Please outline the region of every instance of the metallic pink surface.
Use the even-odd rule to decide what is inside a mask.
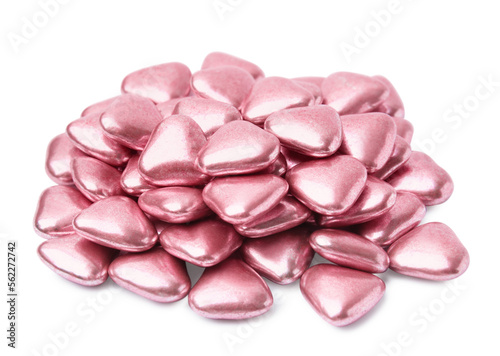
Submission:
[[[83,111],[81,114],[81,118],[89,115],[96,114],[100,115],[118,96],[114,97],[110,98],[96,103],[89,106],[85,109]]]
[[[314,76],[307,76],[303,77],[299,77],[293,78],[294,81],[303,82],[313,84],[321,88],[325,78],[324,77]]]
[[[203,190],[203,198],[206,204],[222,219],[232,224],[248,224],[266,214],[280,202],[288,192],[288,183],[284,179],[271,174],[263,174],[261,175],[239,176],[231,177],[217,178],[207,184]]]
[[[143,193],[150,190],[158,188],[157,187],[148,183],[139,173],[138,168],[139,155],[137,154],[130,158],[130,159],[121,175],[120,184],[124,192],[130,195],[139,196]]]
[[[341,146],[340,151],[357,159],[366,166],[369,173],[375,172],[383,167],[391,156],[394,147],[396,136],[396,127],[392,118],[386,114],[380,113],[367,113],[369,114],[346,115],[341,117],[344,138]]]
[[[424,217],[426,212],[426,208],[419,198],[412,193],[398,192],[395,204],[389,211],[377,218],[356,227],[356,232],[369,240],[383,247],[388,247],[400,237],[408,232],[418,225]]]
[[[113,140],[127,147],[137,150],[142,150],[146,145],[153,130],[163,119],[161,114],[153,102],[146,98],[133,94],[124,94],[116,99],[103,113],[100,118],[100,122],[105,134]]]
[[[220,128],[227,123],[238,120],[242,120],[242,117],[237,108],[228,104],[214,100],[195,97],[189,97],[181,100],[177,103],[173,111],[173,115],[185,115],[190,117],[199,124],[206,136],[208,137],[212,135]]]
[[[234,229],[231,225],[217,219],[210,218],[189,224],[173,224],[165,228],[160,235],[160,242],[164,249],[174,256],[198,266],[203,267],[208,267],[216,265],[228,257],[241,246],[243,239]]]
[[[177,98],[169,100],[165,102],[158,103],[156,106],[159,111],[164,119],[172,115],[175,108],[178,103],[183,100],[187,98],[185,97],[180,97],[182,98]]]
[[[212,212],[204,202],[202,196],[202,190],[190,187],[166,187],[148,191],[140,196],[138,202],[140,208],[145,212],[158,219],[171,223],[187,223],[210,215]]]
[[[235,66],[240,68],[246,71],[251,74],[254,79],[258,79],[264,77],[264,72],[256,65],[246,60],[225,53],[219,52],[212,52],[206,56],[204,60],[202,65],[202,69],[206,69],[224,66]]]
[[[90,114],[72,122],[67,126],[66,131],[67,135],[74,145],[87,154],[113,166],[122,166],[129,160],[132,155],[132,151],[128,148],[114,141],[106,136],[100,124],[100,114]]]
[[[412,139],[414,131],[413,125],[409,121],[402,118],[394,117],[393,118],[397,128],[397,135],[403,138],[408,142],[406,143],[411,144]]]
[[[317,85],[310,82],[293,79],[294,82],[298,84],[302,87],[307,90],[313,95],[314,99],[314,104],[319,105],[323,102],[323,98],[322,94],[321,87]]]
[[[176,115],[163,120],[152,133],[151,138],[141,155],[139,161],[139,171],[145,180],[152,184],[160,186],[187,185],[199,185],[208,182],[211,178],[196,169],[194,164],[199,151],[206,144],[206,138],[203,132],[197,123],[192,119],[186,116],[180,115]]]
[[[77,215],[73,221],[73,226],[76,233],[81,236],[101,245],[124,251],[133,252],[139,252],[147,250],[153,247],[157,241],[158,237],[157,232],[154,226],[132,199],[122,196],[114,196],[96,202],[89,207],[83,210]]]
[[[305,206],[293,197],[290,195],[284,197],[276,207],[260,218],[257,219],[248,224],[236,225],[233,227],[242,235],[248,237],[254,238],[266,236],[290,229],[303,223],[311,216],[311,211]]]
[[[379,301],[382,297],[385,291],[385,284],[380,278],[368,273],[337,266],[325,264],[320,264],[314,266],[307,270],[301,278],[300,287],[302,294],[315,311],[326,321],[335,326],[345,326],[354,322],[359,319],[371,310]]]
[[[152,100],[156,103],[163,102],[174,98],[186,96],[189,92],[190,88],[189,83],[190,83],[191,73],[188,67],[181,63],[173,62],[153,66],[141,69],[126,76],[123,81],[121,88],[123,93],[133,93]]]
[[[278,137],[282,145],[292,150],[308,156],[319,157],[326,157],[332,155],[339,147],[342,141],[342,128],[341,121],[335,110],[328,106],[323,105],[295,108],[279,111],[272,114],[267,118],[264,125],[264,129]]]
[[[239,108],[250,93],[255,81],[251,75],[246,71],[237,67],[231,66],[223,66],[202,70],[194,73],[191,82],[192,89],[199,97],[216,100],[233,106]]]
[[[315,253],[309,244],[308,239],[310,232],[308,228],[302,226],[259,239],[246,239],[241,249],[242,257],[250,266],[263,276],[276,283],[281,284],[289,284],[299,279],[309,266]]]
[[[202,172],[209,175],[214,176],[237,175],[258,172],[271,165],[277,158],[280,152],[280,144],[278,139],[273,135],[265,131],[253,124],[242,120],[229,122],[212,135],[206,144],[201,148],[195,163],[196,167]]]
[[[87,286],[96,286],[105,282],[108,277],[108,267],[116,253],[116,251],[92,242],[75,234],[68,236],[49,240],[42,243],[38,248],[38,255],[47,266],[59,275],[72,282]]]
[[[370,112],[379,106],[388,96],[389,92],[385,85],[379,81],[368,76],[360,74],[347,72],[338,72],[332,74],[325,79],[322,84],[322,88],[324,103],[331,106],[341,115],[346,115]]]
[[[256,174],[273,174],[278,176],[282,176],[286,173],[287,169],[287,164],[285,156],[280,152],[277,158],[271,165],[264,169],[260,171],[255,173]]]
[[[336,156],[325,159],[310,161],[299,164],[288,171],[286,175],[286,179],[290,185],[290,193],[312,210],[318,213],[326,215],[340,215],[348,211],[356,201],[362,192],[365,186],[367,178],[367,173],[365,167],[357,160],[349,156]]]
[[[309,240],[312,247],[318,254],[330,261],[338,265],[372,273],[382,273],[386,271],[389,266],[389,258],[386,252],[379,246],[361,236],[346,231],[333,229],[323,229],[314,231],[311,235]]]
[[[446,201],[451,196],[454,187],[452,179],[446,171],[435,163],[429,156],[421,152],[414,151],[408,161],[397,171],[389,177],[387,181],[398,191],[404,191],[412,193],[418,196],[426,206],[441,204]]]
[[[371,77],[374,79],[382,83],[388,90],[388,94],[386,98],[378,106],[375,110],[376,111],[385,113],[393,117],[404,118],[405,114],[404,106],[402,101],[399,95],[394,87],[390,81],[386,78],[382,76],[379,75]]]
[[[74,146],[66,134],[61,134],[52,139],[47,148],[45,164],[45,169],[47,174],[55,183],[63,185],[70,185],[73,183],[71,175],[70,163],[73,158],[86,156],[86,154]]]
[[[39,199],[34,218],[34,228],[36,233],[40,236],[46,238],[51,238],[72,235],[74,232],[72,224],[73,218],[84,209],[91,205],[91,202],[84,197],[77,189],[67,186],[54,186],[44,190]]]
[[[394,147],[391,155],[385,165],[371,175],[375,177],[385,180],[396,171],[409,160],[412,152],[411,147],[402,137],[396,136]]]
[[[281,146],[281,152],[285,158],[286,163],[287,165],[287,169],[290,169],[300,163],[310,161],[316,159],[313,157],[307,156],[293,151],[283,146]]]
[[[270,309],[273,303],[273,298],[270,290],[266,283],[254,270],[241,260],[233,258],[231,258],[217,265],[206,269],[199,280],[189,294],[188,299],[189,305],[193,311],[204,317],[214,319],[245,319],[255,317],[265,313]]]
[[[75,185],[86,198],[93,202],[112,196],[121,195],[125,195],[125,193],[122,189],[120,184],[121,174],[117,169],[92,157],[79,157],[72,160],[71,165],[71,171],[73,179]]]
[[[391,261],[390,268],[398,273],[414,277],[433,280],[448,280],[456,278],[463,274],[467,270],[469,263],[469,255],[467,251],[455,234],[447,225],[440,223],[434,222],[419,226],[403,236],[391,245],[388,252]]]
[[[315,99],[309,91],[290,79],[279,77],[267,77],[256,82],[242,109],[243,118],[257,125],[262,125],[269,115],[277,111],[290,108],[308,106],[314,104]]]
[[[154,301],[164,303],[173,302],[184,298],[188,293],[191,286],[191,282],[187,272],[185,263],[165,252],[160,246],[146,252],[121,255],[114,260],[109,267],[109,275],[116,284],[139,295]]]
[[[396,191],[391,185],[375,177],[368,176],[364,190],[351,208],[343,214],[338,216],[334,216],[318,215],[316,221],[320,226],[327,227],[339,227],[362,223],[374,219],[390,210],[396,201]]]

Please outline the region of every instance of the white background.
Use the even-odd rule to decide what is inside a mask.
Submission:
[[[14,47],[9,38],[21,34],[24,16],[30,21],[42,9],[36,0],[3,1],[0,10],[1,35],[0,104],[2,159],[1,178],[0,233],[19,242],[19,335],[17,355],[153,355],[202,354],[206,355],[307,354],[344,355],[498,355],[499,286],[497,273],[500,242],[497,226],[499,209],[498,166],[500,119],[500,58],[498,9],[493,1],[417,1],[401,0],[395,12],[389,1],[309,1],[221,0],[231,8],[219,17],[212,0],[196,1],[70,1],[62,6],[35,35]],[[386,76],[393,82],[405,102],[407,117],[415,126],[414,149],[435,135],[440,137],[430,155],[450,173],[456,185],[453,197],[443,205],[429,209],[425,221],[441,221],[451,226],[472,255],[470,269],[452,285],[414,279],[389,272],[382,276],[388,288],[381,302],[365,318],[349,327],[336,328],[321,320],[301,297],[298,282],[288,286],[271,285],[276,301],[270,313],[255,321],[228,322],[203,319],[189,309],[186,299],[168,306],[154,303],[113,287],[110,281],[98,288],[82,288],[59,277],[44,266],[36,255],[36,248],[43,240],[32,231],[32,218],[40,191],[53,184],[44,174],[45,145],[75,119],[87,105],[118,94],[122,77],[134,70],[163,62],[182,61],[196,72],[206,54],[219,49],[257,63],[269,75],[289,76],[324,75],[343,70]],[[5,270],[1,271],[0,355],[6,354]],[[341,44],[353,45],[360,30],[369,36],[350,58],[342,53]],[[376,13],[393,11],[382,27],[373,23]],[[475,97],[476,88],[489,79],[497,83],[489,92],[479,88],[480,98]],[[78,335],[67,338],[60,336],[68,324],[77,328]],[[51,335],[59,335],[60,348],[51,347]],[[4,237],[0,268],[6,270]],[[458,117],[452,112],[465,103],[467,109]],[[394,345],[399,336],[411,340],[402,346]],[[430,322],[418,313],[430,307]],[[91,298],[97,298],[96,311],[92,312]]]

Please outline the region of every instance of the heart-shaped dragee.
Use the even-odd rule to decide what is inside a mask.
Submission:
[[[277,159],[269,166],[261,171],[255,173],[258,174],[273,174],[278,176],[282,176],[286,173],[287,169],[287,164],[286,159],[282,153],[280,152],[278,155]]]
[[[263,175],[226,177],[215,179],[205,186],[203,190],[203,199],[208,206],[223,220],[232,224],[247,224],[257,219],[271,211],[284,197],[287,193],[289,187],[287,181],[277,176],[269,174],[261,174]]]
[[[300,287],[302,294],[315,311],[326,321],[335,326],[346,326],[356,321],[372,309],[379,301],[382,297],[385,291],[385,284],[381,279],[369,273],[332,265],[324,264],[319,264],[308,269],[301,278]]]
[[[265,281],[249,266],[241,260],[234,258],[230,258],[217,265],[206,269],[201,277],[193,288],[189,294],[188,299],[189,305],[193,311],[204,317],[214,319],[245,319],[255,317],[265,313],[270,309],[273,303],[273,298],[270,290]]]
[[[250,94],[244,104],[242,110],[243,118],[257,125],[262,125],[269,115],[277,111],[290,108],[308,106],[314,104],[315,99],[311,93],[300,85],[289,79],[280,77],[268,77],[260,80],[255,83]]]
[[[150,190],[157,188],[146,181],[139,173],[138,168],[139,155],[135,154],[129,161],[121,176],[120,183],[122,188],[127,194],[135,196],[139,196],[143,193]]]
[[[418,196],[424,204],[428,206],[440,204],[446,201],[451,196],[454,187],[453,182],[449,174],[442,168],[436,164],[434,160],[424,153],[413,151],[409,160],[399,169],[386,180],[398,191],[404,191],[412,193]]]
[[[159,111],[164,119],[172,115],[175,108],[178,103],[183,100],[187,98],[185,97],[180,97],[182,98],[177,98],[169,100],[165,102],[159,103],[156,106]]]
[[[159,111],[151,100],[134,94],[124,94],[117,98],[102,114],[100,118],[101,125],[106,135],[112,139],[125,146],[137,150],[142,150],[146,145],[153,130],[163,119]]]
[[[357,159],[365,165],[369,173],[375,172],[384,166],[391,156],[394,147],[396,136],[396,127],[392,118],[386,114],[380,113],[369,113],[365,114],[347,115],[341,117],[342,126],[344,135],[340,151]]]
[[[386,252],[379,246],[361,236],[355,234],[344,230],[328,229],[321,229],[313,232],[310,237],[309,241],[313,249],[320,255],[330,261],[338,265],[372,273],[382,273],[386,271],[389,266],[389,258]]]
[[[280,144],[278,139],[273,135],[267,132],[255,125],[246,121],[238,120],[229,123],[220,128],[208,141],[199,153],[195,163],[198,169],[202,172],[209,175],[214,176],[237,175],[257,172],[262,170],[271,165],[277,158],[280,152]]]
[[[294,82],[298,84],[302,87],[307,90],[312,94],[314,98],[314,102],[316,105],[320,105],[322,103],[323,99],[321,88],[321,87],[317,85],[310,82],[297,80],[296,79],[292,79]]]
[[[408,161],[412,153],[410,144],[408,144],[406,140],[400,136],[396,136],[394,147],[390,157],[384,166],[372,174],[373,176],[383,180],[387,179],[391,175],[396,171],[403,165]]]
[[[142,153],[139,160],[139,171],[145,180],[152,184],[160,186],[189,185],[199,185],[204,184],[210,180],[210,177],[197,170],[194,163],[199,151],[205,144],[207,140],[203,132],[197,123],[192,119],[183,115],[174,115],[162,121],[155,129],[146,147]]]
[[[305,162],[310,161],[315,159],[314,157],[303,155],[299,153],[293,151],[283,146],[282,145],[280,150],[284,157],[287,165],[287,169],[290,169],[299,164]]]
[[[229,122],[242,119],[240,112],[233,106],[229,104],[214,100],[195,97],[189,97],[179,101],[175,107],[172,114],[176,115],[185,115],[190,117],[199,124],[206,136],[208,137],[215,133],[218,129]]]
[[[126,76],[123,81],[121,88],[123,93],[133,93],[152,100],[156,103],[163,102],[171,99],[188,95],[190,88],[191,73],[188,67],[182,63],[174,62],[170,62],[141,69]]]
[[[240,68],[246,71],[251,74],[254,79],[258,79],[264,77],[264,73],[261,68],[254,64],[246,60],[225,53],[219,52],[212,52],[206,56],[202,64],[202,69],[207,69],[224,66],[235,66]]]
[[[115,96],[115,97],[110,98],[93,104],[84,109],[81,114],[81,117],[83,117],[94,114],[102,114],[102,112],[119,96]]]
[[[202,190],[190,187],[166,187],[164,188],[156,189],[146,192],[139,197],[138,203],[141,209],[148,214],[154,217],[170,223],[185,223],[205,217],[213,213],[204,202],[202,196]]]
[[[113,166],[122,166],[129,160],[132,155],[132,151],[128,148],[114,141],[106,136],[100,124],[100,113],[95,113],[81,118],[72,122],[67,126],[66,133],[74,145],[87,154]]]
[[[51,238],[72,235],[74,232],[72,225],[73,218],[84,209],[90,206],[91,202],[84,197],[77,189],[67,186],[53,186],[45,190],[40,196],[34,219],[34,228],[36,233],[42,237],[47,238]]]
[[[322,88],[324,103],[331,106],[341,115],[346,115],[364,113],[374,111],[387,97],[389,93],[385,85],[381,82],[368,76],[360,74],[348,72],[337,72],[327,77],[322,84]]]
[[[309,244],[308,239],[311,229],[301,226],[259,239],[249,239],[245,240],[241,248],[242,258],[254,269],[263,276],[276,283],[281,284],[289,284],[299,279],[309,266],[315,253]]]
[[[121,195],[125,195],[121,187],[120,181],[121,177],[121,172],[111,166],[92,157],[77,157],[71,163],[71,171],[73,179],[75,185],[86,198],[93,202],[104,199],[111,196]]]
[[[388,252],[391,261],[390,268],[398,273],[414,277],[432,280],[448,280],[456,278],[463,274],[467,270],[469,263],[469,255],[466,249],[459,240],[453,231],[446,225],[442,223],[434,222],[419,226],[414,229],[400,238],[389,247]]]
[[[45,169],[47,174],[55,183],[63,185],[70,185],[73,183],[71,175],[70,163],[73,158],[86,156],[87,155],[77,148],[70,140],[66,134],[61,134],[52,139],[47,148],[45,164]]]
[[[311,211],[305,206],[292,196],[287,196],[282,199],[278,205],[262,217],[255,220],[246,225],[235,225],[234,228],[242,235],[247,237],[256,238],[270,235],[290,229],[303,223],[311,216]]]
[[[335,110],[328,106],[324,105],[315,105],[315,106],[295,108],[279,111],[272,114],[267,118],[264,125],[264,129],[278,137],[282,145],[292,150],[308,156],[319,157],[326,157],[332,155],[339,147],[342,141],[342,128],[340,119]]]
[[[368,176],[364,190],[351,208],[343,214],[338,216],[317,215],[316,220],[317,224],[324,227],[339,227],[362,223],[374,219],[390,210],[394,205],[396,201],[396,191],[391,185],[375,177]]]
[[[165,303],[177,301],[185,297],[188,293],[191,286],[191,282],[187,272],[185,263],[165,252],[160,246],[149,251],[135,254],[127,254],[117,257],[111,264],[109,268],[109,275],[116,284],[139,295],[154,301]]]
[[[371,77],[380,82],[385,86],[388,91],[388,95],[378,106],[374,111],[385,113],[393,117],[404,118],[405,114],[404,106],[402,101],[400,97],[395,88],[389,80],[382,76],[379,75]]]
[[[288,171],[286,175],[286,179],[290,185],[290,193],[312,210],[323,215],[340,215],[347,212],[354,204],[362,192],[365,186],[367,178],[367,173],[364,165],[357,160],[349,156],[340,155],[320,160],[309,161],[299,164]]]
[[[397,131],[398,136],[402,137],[409,144],[411,144],[412,139],[414,131],[414,130],[413,126],[411,122],[402,118],[394,117],[393,119],[396,125]]]
[[[72,235],[46,241],[38,247],[38,255],[47,266],[59,275],[72,282],[87,286],[96,286],[105,282],[108,277],[108,267],[116,253],[116,251],[94,243],[73,233]]]
[[[144,214],[133,200],[124,196],[114,196],[96,202],[89,207],[83,210],[77,215],[73,221],[73,226],[76,233],[81,236],[101,245],[124,251],[133,252],[139,252],[147,250],[154,246],[158,238],[157,232],[154,226],[151,222]]]
[[[174,256],[198,266],[203,267],[208,267],[216,265],[228,257],[242,245],[242,238],[234,229],[231,225],[217,219],[210,218],[201,221],[186,225],[182,224],[173,224],[165,228],[160,235],[160,242],[165,250]]]
[[[192,90],[200,97],[214,100],[229,104],[236,108],[240,108],[242,104],[249,94],[253,86],[255,81],[251,75],[246,71],[234,66],[222,66],[213,68],[201,70],[193,74],[191,81]]]
[[[394,205],[389,211],[375,219],[360,225],[355,228],[357,233],[371,241],[383,247],[388,247],[400,237],[408,232],[418,225],[424,217],[426,212],[426,207],[417,196],[411,193],[399,192]]]

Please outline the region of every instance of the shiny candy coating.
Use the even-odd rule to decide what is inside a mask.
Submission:
[[[337,266],[325,264],[320,264],[314,266],[307,270],[301,278],[300,285],[301,292],[307,301],[318,314],[326,321],[335,326],[345,326],[354,322],[370,311],[379,301],[382,297],[385,291],[385,284],[380,278],[368,273]]]
[[[160,247],[157,247],[152,250],[140,253],[123,255],[116,258],[109,267],[109,275],[115,283],[139,295],[157,302],[167,303],[176,301],[185,297],[188,293],[191,286],[191,282],[187,272],[185,263],[170,255]]]
[[[203,198],[206,204],[222,219],[232,224],[247,224],[266,214],[277,205],[284,197],[288,191],[289,186],[285,179],[269,174],[263,174],[261,175],[227,177],[215,179],[205,186],[203,190]]]
[[[82,113],[81,112],[81,117],[84,117],[89,115],[96,114],[100,115],[118,96],[113,97],[96,103],[91,105],[84,109]]]
[[[372,78],[380,82],[385,86],[388,91],[388,95],[378,106],[374,111],[381,112],[385,113],[393,117],[404,118],[405,112],[403,103],[399,95],[394,87],[390,81],[386,78],[382,76],[379,75],[372,77]]]
[[[403,119],[404,118],[393,117],[393,119],[396,125],[397,131],[398,136],[402,137],[409,144],[411,144],[412,139],[414,131],[413,125],[412,125],[410,121]]]
[[[146,98],[133,94],[124,94],[116,99],[102,114],[100,118],[100,122],[105,134],[113,140],[127,147],[137,150],[141,150],[145,147],[154,128],[160,123],[163,118],[159,111],[152,101]]]
[[[267,77],[256,82],[242,109],[243,118],[257,125],[262,125],[268,116],[273,113],[280,110],[298,107],[308,106],[313,104],[315,99],[309,91],[290,79],[279,77]]]
[[[260,218],[251,222],[247,225],[234,225],[235,229],[242,235],[247,237],[256,238],[271,235],[283,231],[288,230],[305,222],[311,215],[311,211],[296,199],[291,196],[286,196],[281,200],[279,204],[266,214]]]
[[[235,258],[231,258],[215,266],[205,269],[201,277],[192,289],[188,297],[189,306],[198,314],[206,318],[219,319],[245,319],[255,317],[265,313],[270,309],[273,303],[273,298],[270,290],[266,283],[254,270],[241,260]]]
[[[53,186],[45,190],[40,196],[34,219],[34,228],[36,233],[42,237],[47,238],[51,238],[72,235],[74,232],[72,224],[74,217],[84,209],[90,206],[91,202],[86,198],[75,188],[67,186]]]
[[[237,175],[257,172],[262,170],[271,165],[277,158],[280,152],[280,147],[279,140],[273,135],[265,131],[253,124],[246,121],[241,120],[231,122],[223,126],[213,135],[199,152],[195,164],[200,171],[211,176]]]
[[[186,225],[180,224],[173,224],[163,229],[160,235],[160,242],[164,249],[171,254],[185,261],[201,267],[208,267],[216,265],[228,257],[242,245],[242,238],[234,229],[231,225],[217,219],[210,218]]]
[[[323,98],[322,94],[321,87],[315,84],[308,82],[301,81],[297,80],[292,80],[308,91],[313,95],[314,99],[314,103],[315,105],[319,105],[323,102]]]
[[[219,101],[195,97],[189,97],[181,100],[177,103],[172,113],[174,115],[185,115],[191,117],[201,128],[207,137],[211,136],[220,128],[231,121],[242,120],[242,117],[239,111],[233,106]]]
[[[285,159],[287,167],[287,169],[290,169],[300,163],[310,161],[316,159],[313,157],[307,156],[293,151],[283,146],[281,146],[281,152]]]
[[[418,196],[422,201],[427,206],[440,204],[448,200],[452,193],[454,188],[453,182],[450,176],[444,169],[439,166],[425,153],[414,151],[411,155],[410,159],[397,171],[389,177],[387,181],[398,191],[404,191],[412,193]]]
[[[108,267],[116,253],[114,250],[101,246],[90,241],[75,234],[45,241],[38,248],[38,255],[47,266],[59,275],[72,282],[86,286],[96,286],[105,282],[108,277]]]
[[[138,168],[139,155],[137,154],[131,157],[121,175],[120,184],[124,192],[130,195],[135,196],[139,196],[143,193],[150,190],[158,188],[157,187],[148,183],[140,174]]]
[[[61,134],[52,139],[47,148],[45,166],[46,173],[55,183],[63,185],[70,185],[73,183],[70,166],[72,158],[87,156],[82,151],[75,147],[66,134]]]
[[[256,65],[246,60],[225,53],[219,52],[212,52],[206,56],[202,64],[202,69],[206,69],[224,66],[235,66],[240,68],[246,71],[251,74],[254,79],[259,79],[264,77],[264,72]]]
[[[67,135],[74,145],[87,154],[104,162],[114,166],[122,166],[129,160],[132,155],[132,151],[128,148],[116,142],[105,135],[100,123],[100,114],[90,114],[70,123],[66,129]]]
[[[190,83],[191,73],[188,67],[181,63],[173,62],[153,66],[141,69],[126,76],[123,81],[121,88],[123,93],[133,93],[152,100],[156,103],[163,102],[174,98],[186,96],[189,92],[190,88],[189,83]]]
[[[306,76],[304,77],[299,77],[293,78],[294,81],[299,82],[308,83],[313,84],[321,88],[325,78],[324,77],[314,76]]]
[[[205,204],[202,197],[202,190],[190,187],[165,187],[157,189],[151,190],[144,193],[139,197],[138,204],[143,211],[158,219],[171,223],[187,223],[210,215],[212,212]]]
[[[124,251],[133,252],[139,252],[147,250],[154,246],[158,238],[157,232],[153,224],[148,219],[133,200],[127,197],[121,196],[114,196],[96,202],[89,207],[83,210],[77,215],[73,221],[73,226],[76,233],[81,236],[101,245]]]
[[[71,171],[73,179],[75,185],[86,198],[94,202],[112,196],[121,195],[125,195],[120,185],[121,173],[117,169],[92,157],[79,157],[72,160],[71,165]]]
[[[160,103],[159,102],[156,106],[159,111],[164,119],[172,115],[178,103],[183,100],[187,98],[185,97],[180,97],[182,98],[177,98],[173,99]]]
[[[282,176],[286,173],[287,169],[287,164],[285,156],[280,152],[277,158],[271,165],[264,169],[255,173],[256,174],[273,174],[281,177]]]
[[[200,185],[208,182],[210,178],[195,168],[195,161],[200,149],[206,144],[206,138],[203,132],[197,123],[192,119],[183,115],[175,115],[163,120],[155,129],[147,145],[141,155],[139,161],[139,172],[147,182],[158,186],[191,185]]]
[[[398,192],[394,206],[384,214],[370,221],[357,226],[355,230],[358,234],[383,247],[388,247],[400,237],[408,232],[418,225],[424,217],[426,212],[426,207],[415,194],[403,192]]]
[[[384,180],[386,179],[408,161],[412,153],[410,144],[406,142],[406,140],[399,136],[396,136],[393,150],[389,158],[383,167],[382,167],[372,174],[373,176]]]
[[[246,239],[241,249],[242,257],[252,268],[265,277],[274,282],[280,284],[289,284],[299,279],[309,266],[315,253],[309,244],[308,239],[310,231],[307,227],[302,226],[259,239]]]
[[[312,210],[318,213],[326,215],[341,215],[350,209],[356,201],[362,192],[365,186],[367,178],[367,173],[365,167],[357,160],[349,156],[336,156],[325,159],[310,161],[299,164],[288,171],[286,175],[286,179],[290,185],[290,193]]]
[[[382,248],[370,241],[360,236],[353,233],[341,230],[331,229],[315,230],[311,235],[309,240],[312,247],[318,254],[330,261],[338,265],[355,269],[372,273],[382,273],[386,271],[389,265],[389,258],[386,252]]]
[[[456,278],[461,275],[467,270],[469,263],[469,255],[467,251],[455,234],[449,227],[441,223],[434,222],[422,225],[414,229],[400,238],[387,250],[391,261],[390,268],[398,273],[414,277],[433,280],[448,280]]]
[[[342,127],[340,119],[335,110],[328,106],[322,105],[315,106],[296,108],[279,111],[272,114],[267,118],[264,124],[265,130],[275,135],[280,141],[282,145],[292,150],[308,156],[319,157],[326,157],[331,155],[336,152],[342,141]]]

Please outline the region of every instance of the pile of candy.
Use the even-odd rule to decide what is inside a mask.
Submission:
[[[335,326],[351,324],[369,311],[382,298],[386,284],[376,275],[389,269],[405,275],[434,280],[448,280],[463,274],[469,265],[468,252],[449,227],[438,222],[418,226],[429,206],[447,201],[453,190],[452,178],[427,155],[410,149],[413,127],[404,117],[403,103],[392,85],[384,77],[338,72],[326,77],[287,78],[266,76],[254,63],[223,53],[211,53],[205,58],[201,70],[193,74],[182,63],[168,63],[142,69],[124,77],[121,95],[85,108],[80,118],[67,126],[66,132],[52,139],[47,151],[46,172],[58,185],[46,189],[40,197],[34,223],[37,233],[48,239],[38,247],[39,256],[53,271],[73,282],[88,286],[100,285],[110,276],[118,285],[157,302],[174,302],[188,295],[189,307],[202,316],[219,319],[243,319],[263,314],[271,308],[274,299],[262,275],[274,283],[287,284],[300,279],[301,293],[319,315]],[[185,262],[206,268],[192,289]],[[333,263],[309,267],[315,252]]]

